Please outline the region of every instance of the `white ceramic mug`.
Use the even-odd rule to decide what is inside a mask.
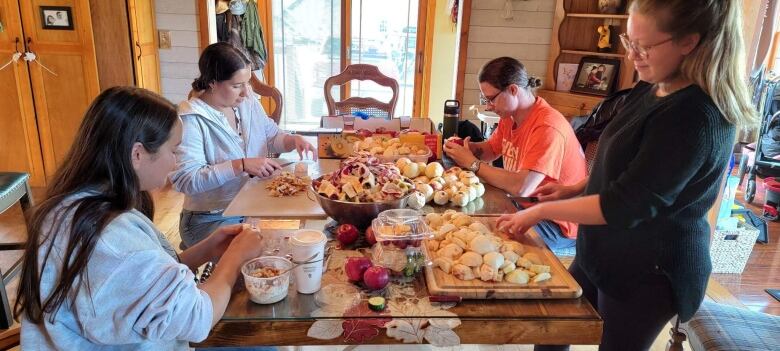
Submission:
[[[290,238],[289,247],[294,262],[303,262],[309,259],[316,262],[300,265],[294,269],[294,273],[297,290],[299,293],[308,294],[314,293],[320,290],[323,271],[323,262],[325,247],[327,240],[325,234],[321,231],[309,229],[302,229],[294,232]],[[310,259],[311,255],[317,255]]]

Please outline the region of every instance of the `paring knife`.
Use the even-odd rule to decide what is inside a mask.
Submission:
[[[539,201],[538,197],[533,196],[529,197],[517,196],[513,196],[510,194],[506,194],[506,195],[508,199],[517,201],[535,203],[539,202]]]

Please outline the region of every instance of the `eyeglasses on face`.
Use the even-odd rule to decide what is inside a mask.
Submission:
[[[491,97],[487,97],[482,93],[480,93],[480,104],[483,105],[495,105],[495,101],[506,89],[506,87],[505,87]]]
[[[621,42],[627,53],[633,50],[636,55],[641,59],[647,59],[649,56],[649,51],[653,48],[664,44],[673,40],[675,37],[671,37],[660,42],[651,45],[647,45],[643,46],[629,39],[626,33],[624,33],[619,35]]]

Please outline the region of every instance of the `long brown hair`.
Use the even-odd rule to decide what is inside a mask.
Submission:
[[[28,239],[25,248],[17,300],[13,311],[18,320],[23,312],[32,323],[43,323],[44,316],[48,314],[52,320],[60,306],[66,301],[73,298],[80,288],[90,289],[87,277],[88,262],[104,228],[119,214],[135,208],[152,219],[154,210],[151,196],[140,188],[139,180],[131,164],[131,149],[137,141],[150,153],[155,153],[167,141],[178,118],[174,105],[161,97],[144,89],[129,87],[115,87],[106,90],[94,100],[85,115],[77,135],[66,157],[50,182],[44,201],[34,209],[28,219]],[[67,235],[67,246],[63,248],[63,266],[58,269],[59,277],[50,295],[42,300],[39,274],[47,263],[55,242],[60,235]],[[62,202],[73,195],[89,190],[96,190],[60,209]],[[62,227],[62,216],[70,211],[74,211],[69,230]],[[42,262],[37,259],[44,241],[51,241]]]
[[[741,2],[736,0],[632,0],[629,13],[640,13],[657,19],[656,23],[659,29],[677,39],[689,34],[700,34],[700,40],[696,48],[684,58],[680,68],[681,77],[691,81],[705,91],[712,99],[727,121],[739,127],[749,127],[755,125],[759,119],[758,114],[751,103],[747,82],[744,44],[742,35]]]

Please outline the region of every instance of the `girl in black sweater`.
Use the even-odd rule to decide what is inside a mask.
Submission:
[[[546,185],[535,191],[544,203],[499,219],[499,227],[512,233],[523,233],[540,220],[560,220],[580,223],[576,257],[569,270],[582,287],[585,296],[605,320],[600,350],[647,350],[665,324],[676,314],[682,322],[691,319],[703,299],[711,266],[709,254],[709,227],[705,215],[717,197],[733,143],[736,127],[755,124],[758,115],[751,106],[744,76],[744,53],[740,16],[740,2],[735,0],[633,0],[630,5],[627,32],[620,36],[629,58],[633,61],[640,80],[628,97],[623,107],[603,132],[590,178],[574,186]],[[546,346],[536,350],[567,349],[561,346]]]

